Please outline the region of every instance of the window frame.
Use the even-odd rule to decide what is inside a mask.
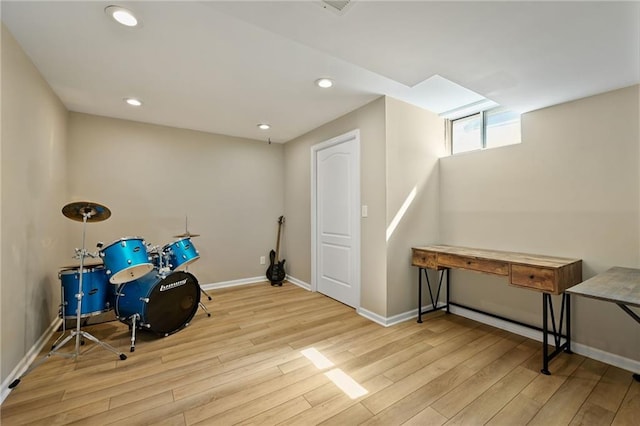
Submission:
[[[446,122],[445,134],[447,135],[448,149],[450,155],[457,155],[469,152],[480,151],[487,149],[487,116],[489,112],[502,110],[503,108],[499,106],[492,108],[475,112],[451,119],[447,119]],[[475,116],[479,116],[481,125],[480,138],[480,148],[454,153],[454,141],[453,126],[455,121],[460,120],[467,119]],[[496,148],[504,146],[514,145],[520,143],[522,138],[517,142],[504,145],[500,145],[495,147]],[[518,121],[521,129],[521,114],[518,114],[519,119]],[[494,148],[493,146],[488,148]]]

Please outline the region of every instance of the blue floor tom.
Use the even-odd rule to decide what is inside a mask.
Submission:
[[[82,277],[82,291],[83,295],[80,306],[81,310],[80,315],[82,318],[100,314],[113,309],[113,305],[109,302],[108,291],[111,286],[108,281],[106,271],[103,266],[93,266],[95,267],[85,268]],[[80,277],[80,267],[61,270],[58,275],[61,282],[62,290],[62,308],[60,316],[65,319],[77,317],[78,303],[76,295],[78,294]]]

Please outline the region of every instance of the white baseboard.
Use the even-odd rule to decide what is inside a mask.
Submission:
[[[516,324],[487,315],[456,306],[450,306],[450,313],[467,318],[532,339],[537,341],[542,342],[543,338],[543,332]],[[579,343],[571,341],[571,350],[575,353],[626,370],[637,373],[640,372],[640,361],[627,358]],[[360,307],[357,312],[362,316],[385,327],[391,326],[401,322],[417,318],[417,309],[389,317],[382,316]],[[549,335],[549,342],[553,343],[553,337]],[[445,305],[442,303],[438,303],[438,308]],[[423,311],[430,308],[430,307],[422,307]]]
[[[543,339],[543,332],[522,326],[456,306],[450,306],[451,313],[468,318],[498,328],[541,342]],[[571,341],[571,351],[586,357],[636,373],[640,371],[640,361],[627,358],[579,343]],[[549,336],[549,342],[553,342],[553,338]]]
[[[22,375],[29,367],[43,348],[46,343],[61,324],[63,319],[56,317],[32,347],[1,384],[0,397],[0,405],[2,404],[11,391],[8,387],[14,380]]]
[[[640,361],[631,359],[614,354],[595,348],[593,348],[583,344],[572,342],[571,345],[571,350],[576,353],[592,359],[600,361],[607,364],[615,366],[622,369],[630,371],[634,373],[640,373]]]
[[[492,316],[476,312],[471,310],[456,306],[450,306],[450,312],[453,314],[477,321],[500,329],[541,342],[543,339],[543,333],[540,331],[493,317]],[[553,342],[552,337],[550,337],[548,342]]]
[[[418,310],[416,309],[392,316],[393,317],[384,317],[363,308],[358,308],[357,312],[362,316],[375,322],[386,327],[392,326],[409,320],[413,319],[417,321]],[[423,306],[422,309],[423,311],[433,308],[430,304],[429,306]],[[440,301],[437,305],[439,307],[443,307],[446,305]]]
[[[257,276],[259,277],[254,277],[242,279],[212,283],[204,284],[200,284],[201,288],[205,290],[210,290],[222,288],[253,284],[264,282],[268,282],[265,276]]]
[[[260,277],[256,277],[234,280],[214,283],[204,284],[200,284],[201,288],[205,290],[209,290],[216,289],[239,286],[243,285],[247,285],[260,283],[269,281],[263,276],[258,276]],[[289,275],[286,276],[286,281],[290,282],[310,292],[311,287],[309,284],[303,281]]]
[[[381,325],[386,327],[389,326],[387,318],[373,312],[372,312],[360,307],[356,309],[356,312],[360,315],[368,319]]]
[[[286,280],[308,291],[311,291],[311,285],[303,281],[289,275],[286,275]]]

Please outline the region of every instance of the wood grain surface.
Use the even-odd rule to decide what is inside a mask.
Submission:
[[[206,425],[254,424],[267,425],[353,425],[360,424],[397,425],[482,424],[515,425],[533,424],[556,425],[582,424],[599,425],[634,425],[640,412],[640,383],[632,381],[630,372],[573,354],[561,354],[551,362],[551,377],[539,373],[540,343],[445,312],[429,313],[429,321],[419,324],[412,320],[385,328],[358,315],[353,309],[318,293],[311,293],[287,282],[281,287],[273,287],[266,283],[209,291],[214,300],[204,302],[213,315],[208,319],[201,309],[188,327],[164,339],[139,331],[135,352],[125,361],[87,341],[79,361],[54,356],[24,378],[0,407],[2,426],[75,424],[82,425]],[[126,325],[116,321],[87,327],[88,332],[123,351],[128,351],[130,336]],[[337,368],[367,390],[367,394],[352,399],[324,374]],[[313,347],[334,365],[318,368],[300,352]]]

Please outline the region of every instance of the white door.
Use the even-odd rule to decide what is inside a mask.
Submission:
[[[347,305],[358,308],[360,303],[360,196],[359,131],[355,130],[312,147],[312,165],[314,178],[312,188],[312,288]]]

